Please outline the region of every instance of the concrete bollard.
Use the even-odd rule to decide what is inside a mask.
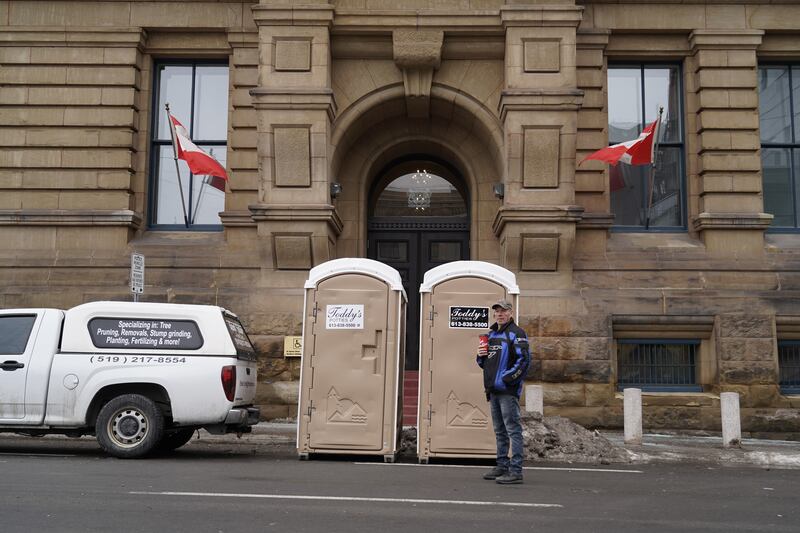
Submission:
[[[641,389],[631,388],[626,388],[624,391],[624,442],[628,444],[642,444],[642,406]]]
[[[526,412],[537,412],[543,415],[543,389],[541,385],[525,385],[525,408]]]
[[[741,442],[741,428],[740,415],[739,394],[735,392],[724,392],[720,394],[722,427],[723,447],[739,446]]]

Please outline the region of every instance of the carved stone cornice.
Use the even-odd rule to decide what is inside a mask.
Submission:
[[[577,228],[582,229],[607,229],[613,226],[615,218],[614,213],[583,213],[581,220],[577,224]]]
[[[551,90],[541,89],[509,89],[502,91],[498,106],[501,121],[505,120],[506,114],[510,111],[542,111],[546,110],[567,111],[577,111],[583,105],[584,91],[579,89],[555,89]]]
[[[282,4],[259,4],[251,7],[254,20],[257,26],[331,26],[334,18],[334,6],[326,3],[310,3],[302,5]]]
[[[139,214],[131,210],[104,210],[82,209],[71,210],[53,209],[1,209],[0,214],[0,225],[35,226],[126,226],[136,230],[141,226],[142,219]]]
[[[698,29],[691,32],[689,38],[689,42],[692,53],[696,53],[700,49],[709,49],[732,50],[736,49],[755,50],[761,43],[765,32],[761,30],[715,30]]]
[[[318,205],[314,204],[253,204],[248,207],[251,213],[251,218],[257,222],[265,221],[291,223],[296,222],[325,222],[337,238],[343,230],[343,224],[334,206],[329,204]]]
[[[331,89],[310,89],[294,88],[278,89],[254,88],[249,91],[255,109],[284,110],[322,110],[326,111],[330,120],[334,120],[337,110],[334,94]]]
[[[766,230],[771,224],[773,220],[773,215],[765,213],[712,213],[704,212],[696,216],[693,221],[693,226],[695,230],[700,231],[711,229],[747,229]]]
[[[502,206],[497,212],[492,224],[493,233],[500,238],[504,229],[507,224],[514,223],[547,222],[545,223],[578,223],[583,217],[584,207],[576,205],[546,205],[542,206]]]
[[[584,8],[582,6],[556,5],[505,5],[500,8],[500,13],[503,26],[508,27],[518,26],[529,27],[578,27],[582,20]]]
[[[395,64],[402,71],[403,75],[407,112],[410,118],[428,118],[430,109],[430,95],[433,73],[441,65],[441,56],[444,37],[444,32],[440,30],[409,30],[401,29],[393,31],[393,56]]]
[[[138,27],[89,27],[85,28],[73,27],[61,29],[48,26],[44,27],[34,26],[4,26],[0,36],[0,44],[8,46],[44,46],[53,45],[119,47],[132,47],[143,48],[147,37],[146,31]]]
[[[226,211],[218,213],[224,227],[255,227],[256,224],[251,215],[250,211]]]

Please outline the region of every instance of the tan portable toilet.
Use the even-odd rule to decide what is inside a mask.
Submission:
[[[301,459],[308,458],[310,453],[322,453],[383,455],[386,461],[393,461],[398,448],[402,419],[402,370],[404,366],[405,315],[407,299],[399,273],[390,266],[369,259],[346,258],[329,261],[313,268],[305,285],[302,358],[298,420],[297,450]]]
[[[417,454],[420,462],[425,463],[432,457],[456,457],[489,458],[497,454],[489,404],[484,394],[482,370],[476,363],[479,335],[487,332],[493,321],[491,306],[497,299],[506,298],[514,303],[515,321],[518,317],[518,289],[514,273],[496,265],[478,261],[456,261],[439,266],[428,271],[420,288],[420,369]]]

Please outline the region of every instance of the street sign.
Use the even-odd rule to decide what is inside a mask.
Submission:
[[[130,282],[131,292],[135,295],[142,294],[144,287],[145,259],[144,255],[135,253],[131,255],[131,267]]]

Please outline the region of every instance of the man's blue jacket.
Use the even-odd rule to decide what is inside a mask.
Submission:
[[[512,318],[504,327],[500,328],[497,323],[492,325],[489,334],[488,357],[477,357],[477,364],[483,369],[484,387],[488,398],[490,393],[501,394],[512,394],[519,398],[521,394],[523,382],[529,368],[531,359],[528,341],[526,333],[514,323]]]

